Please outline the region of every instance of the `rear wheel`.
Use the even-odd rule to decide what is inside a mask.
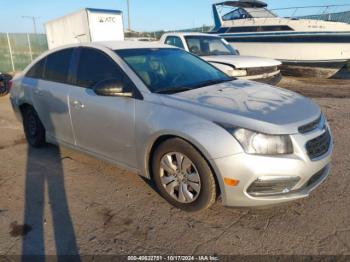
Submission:
[[[45,129],[34,108],[32,107],[28,107],[24,109],[23,116],[23,123],[25,135],[27,140],[30,145],[34,147],[39,148],[45,145],[46,144],[45,137]]]
[[[203,157],[192,145],[181,139],[170,139],[164,142],[156,149],[152,163],[153,177],[156,185],[160,193],[168,202],[177,207],[187,211],[197,211],[208,208],[215,203],[216,197],[216,186],[214,177],[212,172],[206,161]]]

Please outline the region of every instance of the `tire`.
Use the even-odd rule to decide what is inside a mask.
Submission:
[[[167,140],[158,146],[154,153],[152,160],[152,167],[153,179],[160,194],[171,204],[178,208],[191,212],[200,211],[210,207],[216,202],[216,185],[214,176],[207,162],[199,152],[191,145],[187,141],[177,138]],[[179,166],[178,162],[182,163]]]
[[[32,146],[33,147],[38,148],[42,147],[46,144],[45,135],[45,129],[37,113],[33,107],[27,107],[24,109],[23,116],[23,121],[24,131],[28,144]]]
[[[10,90],[9,89],[9,82],[12,78],[12,76],[8,74],[1,74],[0,72],[0,97],[4,96],[8,94]]]
[[[6,96],[9,92],[8,88],[4,87],[3,85],[2,87],[0,83],[0,97]]]

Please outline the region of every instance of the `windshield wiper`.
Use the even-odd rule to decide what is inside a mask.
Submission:
[[[196,88],[197,88],[213,85],[222,83],[227,82],[234,80],[234,78],[229,78],[225,79],[220,79],[204,81],[196,84],[191,87]]]
[[[178,88],[165,88],[154,91],[154,93],[161,94],[171,94],[183,92],[188,91],[193,89],[194,88],[184,87],[180,87]]]
[[[155,91],[153,91],[153,93],[162,94],[171,94],[183,92],[207,86],[218,84],[235,80],[235,78],[227,78],[223,79],[220,79],[204,81],[202,82],[196,83],[187,87],[167,88],[160,89]]]

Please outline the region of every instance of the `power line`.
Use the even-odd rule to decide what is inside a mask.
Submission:
[[[41,17],[29,16],[22,16],[22,18],[30,19],[32,20],[34,33],[37,34],[37,31],[36,20],[40,18]]]
[[[127,0],[127,6],[128,20],[128,31],[131,32],[131,25],[130,10],[130,0]]]

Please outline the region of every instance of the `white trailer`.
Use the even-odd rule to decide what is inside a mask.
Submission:
[[[49,49],[68,44],[87,42],[110,41],[124,41],[124,35],[123,16],[121,11],[117,10],[110,10],[86,8],[76,12],[54,20],[49,21],[45,25],[48,45]]]

